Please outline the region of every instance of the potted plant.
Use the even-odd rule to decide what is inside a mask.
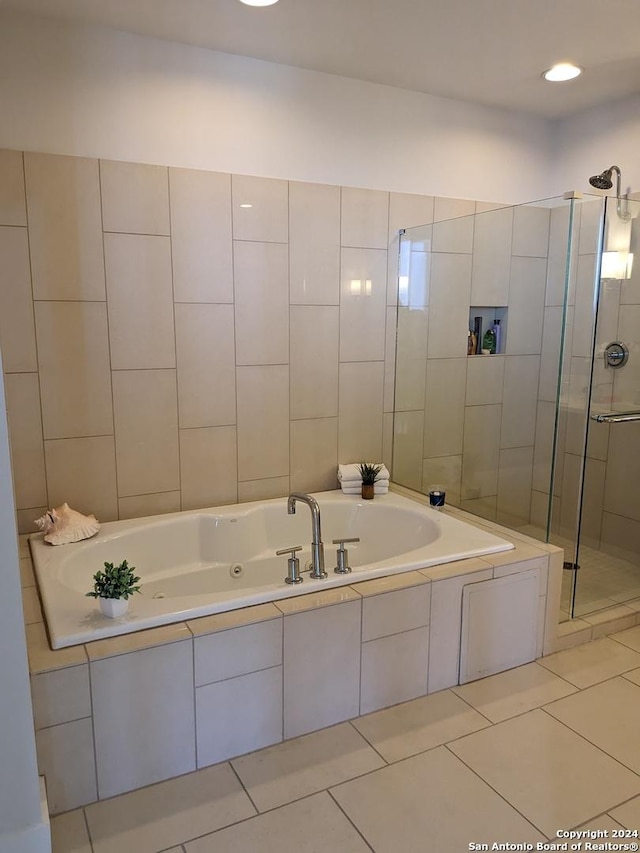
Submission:
[[[362,478],[362,487],[361,494],[363,499],[374,499],[374,485],[382,468],[382,465],[375,465],[363,462],[359,464],[359,471]]]
[[[123,615],[128,608],[128,600],[131,595],[140,591],[140,587],[136,585],[141,578],[134,575],[135,567],[129,567],[127,561],[123,560],[121,564],[115,566],[111,563],[104,562],[104,571],[99,571],[93,576],[94,584],[93,590],[87,593],[87,597],[98,598],[101,611],[108,618],[116,618]]]

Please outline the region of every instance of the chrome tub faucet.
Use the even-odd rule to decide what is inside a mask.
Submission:
[[[301,502],[307,505],[311,511],[312,529],[311,558],[311,566],[310,577],[316,579],[327,578],[327,573],[324,567],[324,548],[321,533],[321,528],[320,509],[318,503],[311,495],[295,492],[289,495],[287,503],[287,508],[288,514],[295,514],[296,510],[296,503]]]

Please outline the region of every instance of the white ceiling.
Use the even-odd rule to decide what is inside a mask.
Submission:
[[[640,0],[282,0],[273,7],[251,8],[235,0],[0,0],[0,6],[39,14],[102,24],[143,34],[290,65],[488,105],[494,105],[551,117],[565,115],[606,101],[640,93]],[[567,83],[549,84],[539,76],[546,67],[567,59],[585,67],[583,76]]]

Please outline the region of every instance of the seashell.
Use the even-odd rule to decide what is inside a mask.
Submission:
[[[60,545],[79,541],[94,536],[101,527],[94,515],[85,515],[70,508],[66,502],[59,507],[50,510],[34,523],[43,531],[45,541],[53,545]]]

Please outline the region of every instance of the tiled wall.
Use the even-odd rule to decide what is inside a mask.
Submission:
[[[0,341],[3,351],[17,503],[21,531],[47,508],[63,501],[105,520],[283,495],[294,489],[306,491],[334,488],[337,461],[390,458],[394,383],[397,229],[475,210],[475,203],[332,186],[53,155],[0,151]]]
[[[408,290],[399,307],[395,433],[394,438],[394,478],[403,484],[426,492],[433,483],[446,486],[449,501],[470,511],[509,524],[529,523],[532,488],[537,406],[541,369],[550,214],[546,207],[524,206],[495,209],[483,204],[474,215],[412,231],[408,276]],[[467,357],[467,334],[470,306],[501,306],[507,309],[503,330],[503,355]],[[468,206],[460,214],[474,213]]]

